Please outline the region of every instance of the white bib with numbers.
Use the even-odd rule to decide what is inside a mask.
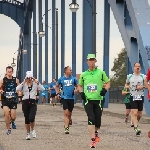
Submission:
[[[133,101],[138,100],[142,100],[142,96],[140,95],[133,95]]]

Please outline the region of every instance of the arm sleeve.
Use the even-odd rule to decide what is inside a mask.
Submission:
[[[42,91],[46,89],[43,87],[44,86],[39,83],[38,88],[39,91]]]
[[[50,84],[50,88],[52,88],[52,84]]]
[[[79,80],[79,84],[82,85],[84,84],[83,78],[83,74],[81,74]]]
[[[110,81],[110,80],[107,76],[104,70],[103,73],[103,79],[105,83],[111,82]]]
[[[24,84],[20,84],[16,87],[16,91],[22,91]]]
[[[55,83],[59,85],[61,84],[61,78],[59,78],[57,82]]]
[[[76,77],[75,76],[74,83],[75,81],[75,85],[79,84],[78,83],[78,81]]]

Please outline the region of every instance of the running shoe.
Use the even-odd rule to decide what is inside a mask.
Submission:
[[[134,128],[135,132],[136,132],[136,136],[139,136],[141,134],[141,130],[137,128]]]
[[[98,132],[95,132],[95,142],[99,142],[100,141],[100,137],[98,136]]]
[[[12,122],[12,129],[16,129],[16,123],[14,122]]]
[[[72,125],[72,120],[73,119],[69,120],[69,125]]]
[[[36,138],[36,133],[34,129],[32,132],[32,137],[35,138]]]
[[[66,128],[65,129],[65,134],[69,134],[69,127],[68,127]]]
[[[11,130],[8,130],[6,133],[7,135],[11,135]]]
[[[96,144],[95,140],[93,141],[92,139],[90,143],[90,148],[96,148]]]
[[[132,125],[131,123],[130,127],[134,127],[133,123]]]
[[[30,135],[31,134],[27,133],[26,140],[30,140]]]

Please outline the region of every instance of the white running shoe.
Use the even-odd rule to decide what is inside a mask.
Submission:
[[[30,134],[27,134],[26,139],[26,140],[30,140]]]
[[[36,138],[36,133],[34,129],[32,132],[33,139],[34,138]]]

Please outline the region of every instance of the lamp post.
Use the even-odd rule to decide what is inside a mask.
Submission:
[[[79,6],[76,2],[76,0],[72,0],[72,2],[69,6],[71,11],[74,12],[76,12],[79,8]]]
[[[41,28],[39,32],[38,33],[40,37],[44,37],[45,36],[45,32],[43,30],[43,21],[41,24]]]
[[[12,67],[14,68],[16,65],[14,61],[15,60],[17,59],[13,58],[13,62],[11,64]]]
[[[25,49],[23,49],[22,52],[23,54],[27,54],[27,50]],[[15,52],[14,53],[15,55],[17,51],[20,51],[18,50]]]
[[[56,72],[56,78],[58,81],[58,9],[56,9],[56,60],[55,58],[56,64],[56,70],[55,68]]]
[[[52,52],[52,64],[55,68],[54,75],[55,73],[55,78],[59,79],[58,78],[58,8],[55,8],[56,14],[56,25],[55,23],[56,27],[56,37],[55,34],[55,30],[52,30],[54,29],[50,27],[46,24],[45,23],[45,27],[49,27],[52,31],[52,35],[54,35],[53,38],[54,41],[56,41],[55,44],[53,43],[56,47],[55,49],[55,53]],[[49,73],[47,72],[46,71],[48,67],[48,58],[46,57],[48,57],[48,46],[46,46],[45,51],[45,58],[46,58],[45,61],[45,67],[46,65],[45,73],[45,80],[47,77],[46,73],[47,74]],[[45,31],[43,29],[43,23],[44,25],[43,21],[41,24],[41,29],[38,33],[40,37],[44,37],[47,32],[45,34]],[[46,17],[48,16],[46,15],[50,10],[51,12],[51,9],[48,9],[45,13],[45,14],[43,14],[42,19],[43,20],[44,15]],[[48,44],[45,39],[45,44],[49,45]],[[47,39],[48,41],[48,36]]]
[[[39,32],[38,31],[38,35],[41,37],[44,37],[45,35],[45,31],[43,29],[43,25],[44,23],[42,21],[41,26],[41,28]],[[47,15],[46,14],[52,9],[50,9],[46,11],[44,15],[43,13],[42,20],[43,20],[43,17]]]
[[[70,10],[72,11],[72,72],[73,76],[77,77],[76,76],[76,12],[79,8],[79,6],[76,2],[76,0],[72,0],[72,3],[68,6],[70,6]],[[76,97],[74,102],[75,104],[76,102]]]

